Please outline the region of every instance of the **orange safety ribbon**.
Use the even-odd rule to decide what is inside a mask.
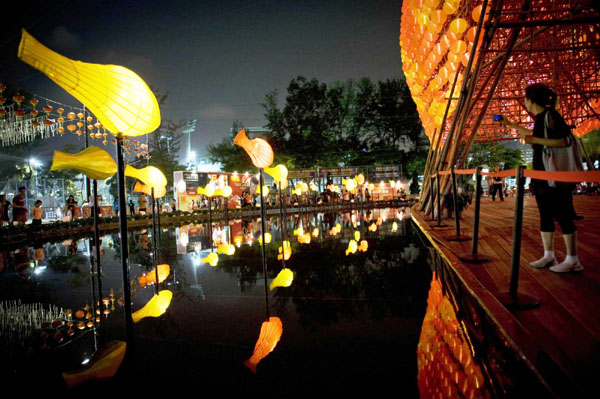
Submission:
[[[553,172],[533,170],[524,170],[524,176],[540,180],[546,180],[577,183],[584,182],[593,182],[600,183],[600,171],[557,171]]]
[[[482,175],[485,175],[493,177],[509,177],[516,176],[516,169],[510,169],[508,170],[496,172],[482,172]]]

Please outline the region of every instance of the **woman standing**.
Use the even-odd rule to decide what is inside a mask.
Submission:
[[[544,251],[544,255],[536,261],[529,264],[533,267],[538,268],[549,266],[552,272],[560,272],[580,271],[584,268],[579,261],[577,254],[577,238],[575,225],[573,220],[574,212],[571,193],[572,189],[571,185],[557,182],[554,187],[549,186],[548,181],[532,179],[531,183],[540,214],[540,230]],[[570,129],[562,117],[555,109],[557,102],[557,94],[544,84],[537,83],[529,86],[525,89],[524,105],[529,112],[535,116],[534,127],[532,131],[518,125],[502,117],[502,122],[522,133],[524,141],[533,146],[533,170],[545,170],[543,162],[543,152],[545,147],[557,148],[567,147],[572,139]],[[558,265],[555,255],[554,246],[555,219],[560,224],[566,248],[567,255],[564,261]]]
[[[77,204],[77,200],[76,202],[73,195],[69,195],[69,196],[66,202],[67,214],[68,215],[70,214],[71,221],[72,220],[75,218],[75,207]]]

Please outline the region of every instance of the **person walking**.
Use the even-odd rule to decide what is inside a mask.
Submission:
[[[550,266],[550,270],[558,273],[584,270],[577,255],[577,233],[573,218],[575,214],[572,201],[572,185],[556,182],[553,188],[544,180],[532,179],[531,183],[533,189],[540,215],[540,228],[544,254],[540,259],[530,263],[531,267],[540,268]],[[547,147],[554,148],[566,147],[570,144],[577,145],[573,140],[570,129],[559,112],[555,109],[558,99],[556,93],[545,84],[537,83],[528,86],[525,90],[524,106],[535,118],[533,130],[529,130],[502,117],[502,123],[514,128],[521,133],[524,140],[533,147],[533,170],[544,170],[543,152]],[[556,259],[554,248],[555,220],[559,222],[566,248],[566,258],[559,264]]]
[[[128,202],[130,214],[133,215],[135,214],[135,206],[132,200],[130,198],[129,204]]]
[[[491,183],[490,193],[493,201],[495,201],[496,194],[499,193],[499,197],[501,201],[504,201],[504,185],[505,181],[504,177],[498,177],[494,176],[491,180],[492,185]],[[495,165],[494,172],[498,172],[499,170],[499,165]]]
[[[28,210],[25,204],[25,193],[26,187],[18,187],[18,194],[13,197],[12,205],[13,211],[13,223],[24,224],[27,220],[27,216]]]

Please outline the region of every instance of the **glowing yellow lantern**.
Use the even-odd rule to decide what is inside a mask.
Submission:
[[[152,284],[156,283],[156,272],[154,268],[149,272],[142,276],[138,277],[138,280],[142,288],[146,285]],[[158,273],[159,283],[164,281],[168,277],[170,273],[170,266],[167,264],[161,264],[157,266]]]
[[[340,223],[337,223],[335,227],[337,232],[337,233],[341,232],[341,230],[342,228]]]
[[[165,313],[169,306],[173,295],[171,291],[167,290],[162,290],[157,294],[152,297],[144,307],[137,311],[132,314],[132,320],[136,323],[142,319],[146,317],[158,317]]]
[[[167,185],[167,180],[163,173],[157,168],[153,166],[149,166],[139,169],[133,167],[128,164],[125,168],[125,176],[133,177],[138,179],[150,187],[158,188]]]
[[[154,131],[160,124],[160,109],[153,93],[142,79],[132,71],[121,66],[94,64],[71,60],[49,49],[43,45],[23,29],[18,51],[18,57],[24,62],[41,71],[57,84],[80,101],[101,121],[103,126],[114,134],[121,133],[127,136],[138,136]]]
[[[375,187],[373,183],[369,183],[367,186],[367,187],[371,192],[373,191]]]
[[[227,197],[231,196],[232,192],[232,188],[230,186],[226,186],[220,189],[216,189],[213,194],[213,196],[222,196],[227,198]]]
[[[50,171],[68,169],[74,169],[84,174],[91,179],[99,180],[103,180],[114,175],[117,171],[117,166],[115,162],[108,152],[96,146],[91,146],[86,149],[76,154],[70,154],[59,151],[54,151],[53,162]]]
[[[288,171],[285,165],[280,164],[272,168],[267,167],[263,169],[265,170],[264,171],[273,178],[276,184],[281,184],[282,180],[287,180]]]
[[[357,241],[359,241],[360,237],[360,233],[359,231],[355,231],[354,234],[354,239]]]
[[[115,375],[119,368],[125,356],[127,343],[119,340],[114,340],[109,342],[95,353],[90,360],[82,369],[78,370],[63,372],[62,374],[67,388],[70,389],[82,383],[89,381],[103,381],[109,379]]]
[[[362,240],[359,245],[358,250],[362,252],[366,252],[368,249],[368,242],[366,240]]]
[[[397,222],[393,222],[392,224],[392,228],[391,230],[392,232],[396,232],[398,230],[398,226]]]
[[[358,174],[355,178],[358,184],[361,185],[365,182],[365,179],[363,174]]]
[[[264,185],[262,191],[262,196],[264,197],[268,196],[270,191],[268,186]],[[260,194],[260,186],[257,186],[256,193],[259,194]]]
[[[311,240],[311,234],[308,232],[298,236],[298,242],[304,244],[310,244]]]
[[[454,33],[458,36],[456,37],[461,37],[464,32],[469,28],[469,25],[467,21],[463,18],[457,18],[451,22],[448,28],[450,32]]]
[[[238,246],[240,246],[243,241],[243,236],[241,235],[236,235],[233,239],[234,244]]]
[[[234,144],[242,147],[250,157],[254,166],[260,169],[268,167],[272,164],[274,157],[273,151],[270,145],[263,139],[259,138],[255,138],[251,140],[246,136],[245,129],[241,129],[235,137],[233,142]]]
[[[273,280],[270,285],[270,291],[278,287],[289,287],[293,281],[294,275],[291,270],[287,268],[283,268]]]
[[[312,236],[316,238],[317,237],[319,236],[319,229],[315,227],[312,232]]]
[[[354,240],[350,240],[349,243],[348,247],[345,253],[347,257],[350,253],[351,253],[355,254],[358,248],[357,242]]]
[[[368,228],[368,230],[372,232],[376,232],[377,230],[377,225],[376,223],[372,223]]]
[[[290,243],[288,240],[284,240],[281,248],[280,246],[279,249],[278,260],[289,260],[290,257],[292,252]]]
[[[150,196],[152,195],[152,189],[151,187],[146,185],[139,182],[136,182],[135,186],[133,191],[136,192],[143,193]],[[160,199],[166,195],[166,186],[159,186],[154,189],[154,196],[156,199]]]
[[[197,189],[197,193],[201,195],[204,195],[208,197],[213,197],[215,193],[215,188],[213,184],[210,183],[205,186],[207,187],[198,187]]]
[[[304,231],[302,226],[301,224],[298,228],[293,230],[293,234],[297,236],[305,234],[304,233]]]
[[[235,252],[235,246],[231,244],[225,244],[223,245],[219,245],[217,248],[217,253],[221,254],[225,254],[230,256],[234,254]]]
[[[259,337],[255,345],[252,356],[244,362],[244,365],[250,369],[254,373],[256,373],[258,363],[274,350],[282,335],[282,325],[281,320],[277,317],[269,317],[268,321],[262,323]]]
[[[211,266],[214,267],[217,265],[219,258],[218,259],[218,254],[214,252],[210,252],[207,256],[201,259],[202,264],[203,263],[207,263]]]
[[[265,243],[268,244],[271,242],[272,238],[271,234],[269,232],[265,232]],[[258,239],[259,243],[262,244],[262,234]]]
[[[280,188],[283,190],[287,188],[288,186],[288,182],[287,178],[285,179],[283,179],[280,184]]]

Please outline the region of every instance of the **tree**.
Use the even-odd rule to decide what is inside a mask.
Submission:
[[[516,168],[516,167],[524,162],[521,150],[509,148],[502,143],[494,142],[492,143],[476,143],[472,145],[466,166],[468,168],[472,168],[485,165],[492,168],[496,165],[503,165],[504,170]]]

